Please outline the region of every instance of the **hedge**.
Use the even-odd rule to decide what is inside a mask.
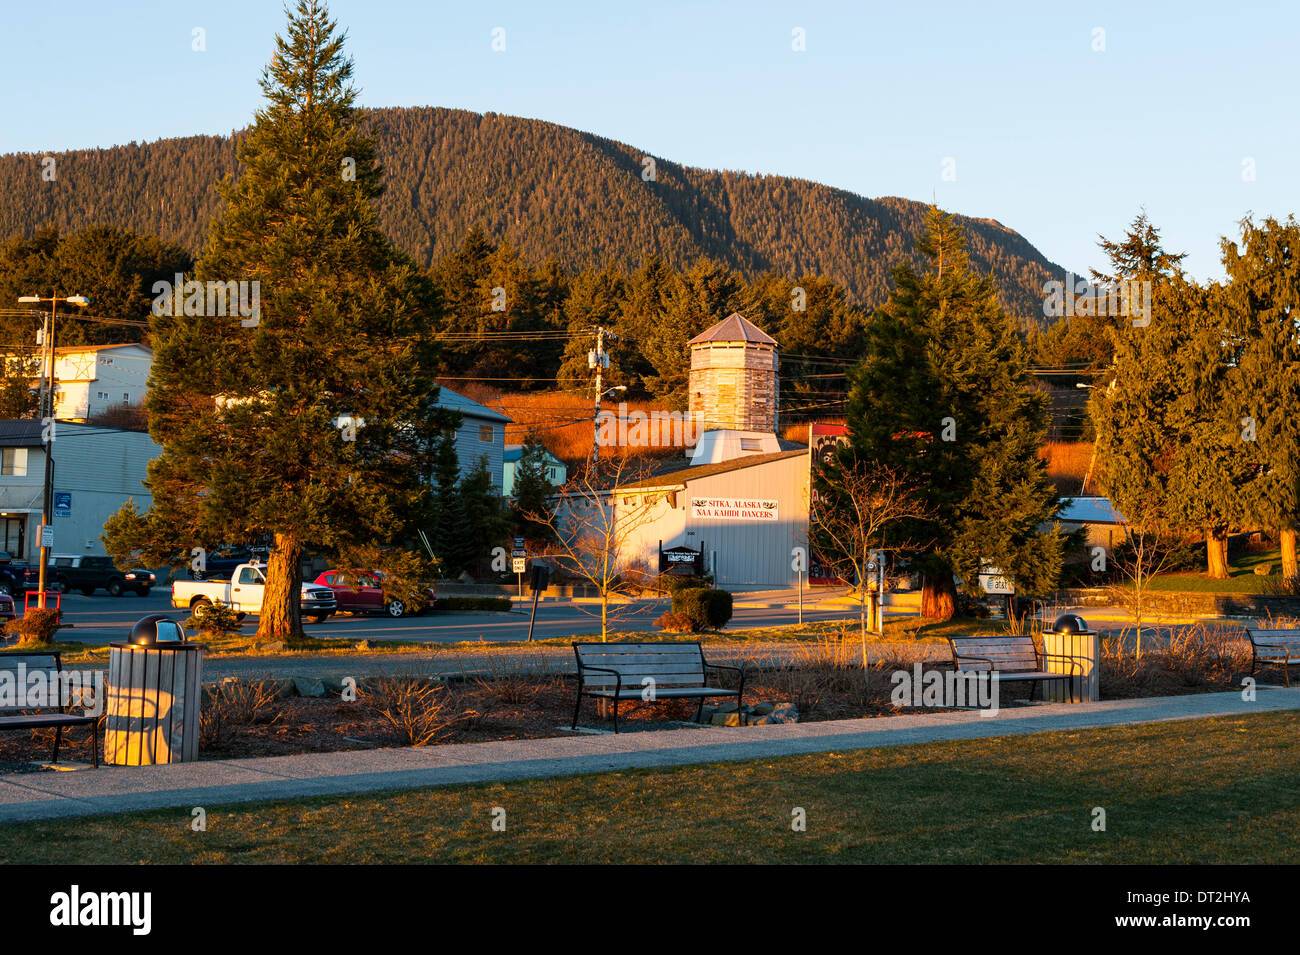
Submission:
[[[733,610],[732,596],[730,592],[702,587],[678,589],[672,596],[671,606],[673,614],[683,614],[691,619],[697,630],[719,630],[731,619]]]
[[[448,596],[450,597],[438,597],[433,608],[435,612],[475,611],[487,611],[508,612],[513,608],[510,598],[499,597]]]

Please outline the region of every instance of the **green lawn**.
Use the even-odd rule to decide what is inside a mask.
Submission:
[[[936,744],[738,763],[242,806],[209,809],[207,832],[191,832],[189,809],[0,827],[0,863],[313,863],[517,862],[910,863],[1294,863],[1295,833],[1300,825],[1300,748],[1295,747],[1300,714],[1285,713]],[[794,808],[806,810],[807,832],[791,831]],[[493,807],[505,808],[506,831],[491,830]],[[1092,831],[1094,806],[1106,810],[1106,832]]]
[[[1241,554],[1229,563],[1230,578],[1219,580],[1206,577],[1203,571],[1181,572],[1162,575],[1151,580],[1149,586],[1152,591],[1246,594],[1264,593],[1266,584],[1279,585],[1281,581],[1280,547],[1259,553]],[[1253,569],[1262,564],[1269,564],[1274,573],[1266,576],[1256,575]]]

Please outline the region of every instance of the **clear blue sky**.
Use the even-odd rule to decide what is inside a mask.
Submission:
[[[1218,241],[1244,215],[1300,213],[1300,86],[1294,78],[1300,7],[1296,2],[1028,2],[696,3],[671,0],[528,3],[333,0],[331,11],[348,31],[363,106],[439,105],[546,119],[617,139],[680,163],[805,177],[873,197],[893,194],[1004,222],[1064,266],[1081,271],[1100,263],[1096,235],[1117,236],[1143,205],[1197,278],[1220,276]],[[0,153],[93,147],[198,133],[224,133],[247,124],[259,103],[258,77],[284,16],[276,0],[5,2]],[[491,50],[493,28],[505,28],[505,52]],[[806,51],[792,51],[792,29],[805,30]],[[206,51],[191,50],[196,26],[206,31]],[[943,180],[943,160],[954,159],[956,181]],[[1246,159],[1254,160],[1255,180],[1242,180]],[[1104,52],[1094,51],[1096,27],[1104,30]]]

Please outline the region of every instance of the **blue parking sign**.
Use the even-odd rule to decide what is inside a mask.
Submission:
[[[72,508],[72,492],[53,492],[53,510],[54,516],[65,517],[71,516]]]

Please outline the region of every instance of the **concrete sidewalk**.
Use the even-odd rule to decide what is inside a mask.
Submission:
[[[989,719],[969,711],[812,723],[729,728],[707,727],[554,738],[201,762],[153,767],[111,767],[77,772],[18,774],[0,777],[0,824],[173,807],[185,809],[235,803],[577,775],[635,768],[655,768],[871,748],[1300,709],[1300,690],[1261,685],[1255,702],[1244,702],[1239,692],[1111,701],[1083,705],[1055,704],[1008,709]]]

